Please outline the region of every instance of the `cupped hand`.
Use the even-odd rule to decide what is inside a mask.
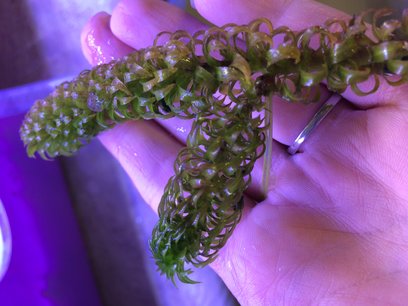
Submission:
[[[262,163],[258,163],[254,169],[253,182],[246,196],[244,217],[212,266],[243,305],[406,305],[408,296],[408,187],[408,86],[392,87],[382,84],[376,93],[365,97],[358,97],[348,90],[343,95],[343,99],[305,142],[301,153],[291,156],[285,151],[320,105],[293,105],[278,99],[274,101],[274,141],[270,191],[267,198],[261,202]],[[173,164],[178,151],[183,147],[191,122],[176,119],[166,121],[128,122],[102,134],[99,139],[121,163],[146,201],[156,210],[166,182],[173,173]],[[183,29],[193,32],[205,26],[179,9],[159,0],[127,0],[119,3],[111,15],[101,13],[92,18],[83,30],[82,42],[85,55],[92,64],[98,64],[124,55],[134,49],[150,46],[156,34],[164,30],[171,31]],[[242,25],[258,17],[268,17],[275,26],[286,25],[295,30],[321,23],[332,17],[347,18],[345,14],[318,3],[306,0],[293,1],[195,0],[195,7],[204,18],[217,25],[234,22]],[[330,95],[324,89],[321,102]]]

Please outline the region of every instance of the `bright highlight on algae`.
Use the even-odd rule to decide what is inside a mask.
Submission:
[[[322,26],[313,26],[299,32],[293,32],[287,27],[274,28],[269,20],[262,18],[242,26],[230,24],[191,35],[184,31],[159,34],[152,47],[139,50],[125,57],[83,72],[72,81],[61,84],[45,99],[37,101],[26,116],[20,131],[29,156],[39,155],[46,159],[62,155],[70,156],[100,132],[125,121],[175,117],[194,120],[186,145],[179,153],[174,166],[175,172],[166,185],[159,207],[159,221],[153,231],[150,247],[159,269],[174,281],[176,275],[182,282],[193,283],[189,276],[192,271],[185,265],[191,263],[197,267],[205,266],[215,259],[219,250],[224,246],[240,219],[243,205],[243,195],[251,181],[251,174],[255,161],[265,153],[270,112],[268,97],[280,96],[291,102],[309,103],[318,100],[319,83],[325,81],[329,90],[340,93],[349,87],[358,95],[366,95],[375,92],[381,82],[398,85],[408,82],[408,9],[397,20],[390,17],[391,9],[369,10],[349,20],[329,20]],[[364,93],[358,85],[370,78],[374,80],[372,89]]]

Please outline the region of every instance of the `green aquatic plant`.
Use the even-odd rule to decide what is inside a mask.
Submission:
[[[185,148],[179,152],[174,168],[175,173],[166,186],[159,207],[159,221],[153,231],[150,247],[160,270],[173,280],[176,275],[182,282],[194,282],[188,277],[191,272],[186,263],[201,267],[213,261],[230,236],[241,217],[244,193],[251,181],[251,174],[255,161],[268,151],[271,112],[270,97],[276,95],[293,102],[309,103],[318,99],[320,82],[325,82],[329,90],[340,93],[349,87],[358,95],[370,94],[378,89],[381,80],[392,85],[398,85],[408,81],[408,10],[404,11],[400,19],[390,19],[391,10],[368,11],[349,20],[328,20],[323,26],[313,26],[297,33],[286,27],[274,28],[268,19],[260,18],[247,25],[228,24],[222,27],[214,27],[191,35],[184,31],[159,34],[151,47],[139,50],[125,57],[83,72],[74,80],[60,84],[50,96],[36,102],[25,118],[20,131],[29,156],[39,155],[46,159],[62,155],[70,156],[99,133],[124,121],[175,117],[194,120]],[[361,91],[359,84],[371,78],[375,81],[372,89],[367,92]]]

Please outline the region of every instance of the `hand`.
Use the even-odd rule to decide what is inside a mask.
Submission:
[[[274,106],[274,136],[272,181],[267,199],[260,202],[262,170],[261,161],[254,168],[253,183],[245,199],[244,217],[212,266],[243,305],[403,305],[408,299],[408,157],[408,85],[392,88],[383,83],[377,93],[364,97],[358,97],[349,90],[342,94],[344,98],[305,142],[301,153],[291,156],[285,151],[320,105],[295,105],[276,99]],[[102,134],[99,139],[121,163],[146,201],[156,210],[166,182],[173,173],[173,163],[187,136],[191,122],[173,119],[164,121],[144,122],[128,122]],[[101,13],[92,18],[83,31],[82,40],[85,55],[91,63],[97,64],[123,55],[133,50],[151,45],[155,35],[161,31],[183,29],[193,32],[206,27],[177,8],[158,0],[127,0],[119,3],[112,15]],[[275,26],[284,25],[299,30],[311,25],[322,23],[329,18],[347,16],[333,9],[308,0],[290,1],[262,1],[250,3],[242,0],[196,0],[195,5],[198,11],[212,23],[219,25],[229,22],[241,24],[262,16],[269,18]],[[326,89],[321,100],[325,101],[329,95]]]

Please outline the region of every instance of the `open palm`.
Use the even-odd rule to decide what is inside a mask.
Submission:
[[[241,303],[247,305],[403,305],[408,299],[408,217],[408,136],[408,87],[391,88],[383,84],[375,95],[361,98],[348,91],[343,95],[345,99],[337,106],[307,140],[299,154],[291,156],[286,153],[286,145],[290,144],[316,110],[316,105],[303,106],[291,105],[276,98],[275,104],[273,161],[270,191],[266,200],[260,202],[262,170],[259,162],[254,169],[253,183],[247,194],[243,218],[217,260],[212,265]],[[173,173],[173,162],[187,135],[190,123],[176,119],[162,121],[125,123],[101,135],[100,139],[122,164],[147,202],[156,210],[166,181]],[[85,55],[94,65],[124,55],[133,49],[150,45],[157,33],[164,30],[174,31],[180,28],[192,31],[206,27],[181,11],[161,1],[126,0],[119,3],[112,16],[102,13],[95,16],[84,29],[82,39]],[[310,1],[261,1],[250,4],[242,0],[195,0],[196,9],[208,20],[218,25],[230,22],[245,23],[262,16],[268,17],[275,25],[287,25],[294,29],[320,23],[329,18],[346,16],[335,10]],[[329,95],[325,91],[322,101]]]

